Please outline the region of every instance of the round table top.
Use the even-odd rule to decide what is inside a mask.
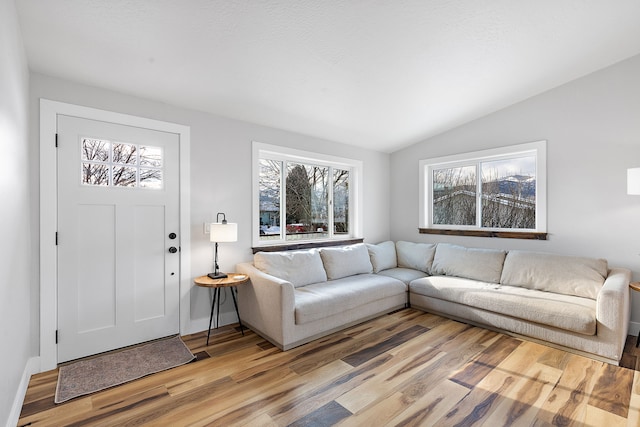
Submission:
[[[631,282],[629,285],[630,288],[636,291],[640,291],[640,282]]]
[[[240,285],[245,283],[249,280],[249,276],[244,274],[230,273],[225,273],[229,276],[225,278],[216,279],[212,279],[206,275],[198,277],[194,280],[195,284],[199,286],[206,287],[216,288],[234,286]]]

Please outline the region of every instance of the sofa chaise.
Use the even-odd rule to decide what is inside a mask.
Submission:
[[[617,365],[621,357],[628,330],[630,311],[629,289],[630,271],[622,268],[609,268],[606,260],[525,251],[470,248],[444,243],[434,244],[390,241],[377,244],[362,244],[297,251],[255,253],[253,263],[238,264],[238,271],[250,276],[251,282],[238,288],[240,318],[253,330],[283,350],[289,349],[353,325],[407,306],[535,341]]]

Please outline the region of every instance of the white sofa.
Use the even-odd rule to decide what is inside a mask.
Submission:
[[[237,270],[250,276],[251,282],[238,288],[240,315],[244,323],[279,347],[285,350],[407,305],[455,319],[508,333],[615,364],[620,360],[627,334],[630,312],[629,292],[630,270],[617,268],[609,269],[606,260],[521,251],[509,251],[469,248],[448,244],[430,244],[399,241],[288,252],[255,253],[254,262],[239,264]]]
[[[374,274],[368,251],[364,243],[350,246],[286,252],[259,252],[254,255],[254,263],[242,263],[237,266],[237,271],[249,275],[251,279],[249,284],[238,287],[238,304],[242,322],[280,348],[286,350],[347,327],[407,306],[408,283],[386,275]]]

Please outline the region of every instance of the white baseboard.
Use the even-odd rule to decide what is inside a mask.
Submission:
[[[18,388],[15,396],[13,405],[6,424],[7,427],[14,427],[17,425],[30,379],[32,375],[40,372],[40,357],[31,357],[27,362]]]
[[[640,332],[640,322],[629,322],[629,328],[628,335],[638,336],[638,335]]]
[[[209,317],[196,319],[191,320],[187,334],[197,333],[198,332],[207,331],[209,324]],[[219,320],[219,326],[223,326],[231,324],[238,323],[238,318],[234,310],[231,312],[221,312]],[[215,312],[214,317],[211,328],[214,329],[216,325]]]

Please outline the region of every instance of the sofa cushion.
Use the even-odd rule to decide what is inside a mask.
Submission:
[[[547,253],[540,253],[514,250],[509,252],[505,261],[500,283],[513,286],[517,286],[568,295],[572,295],[587,298],[596,299],[599,292],[608,274],[608,265],[606,260],[590,258],[563,256]]]
[[[369,254],[374,274],[384,270],[397,267],[396,247],[394,241],[387,241],[377,244],[366,244]]]
[[[368,273],[372,273],[373,269],[367,248],[364,244],[360,243],[359,244],[337,247],[320,248],[320,254],[328,279],[333,280],[358,274]]]
[[[296,288],[294,292],[295,304],[295,324],[302,324],[333,316],[372,302],[381,301],[397,295],[403,295],[406,299],[407,285],[400,281],[386,276],[371,274],[362,274]]]
[[[499,283],[501,275],[506,252],[501,250],[470,248],[440,242],[437,246],[431,271],[431,275],[441,275],[454,276],[488,282]]]
[[[310,249],[312,250],[294,251],[270,252],[257,252],[254,256],[254,266],[263,272],[287,281],[294,285],[294,287],[304,286],[313,283],[323,282],[327,280],[327,277],[318,249]]]
[[[591,299],[567,295],[557,294],[524,288],[453,277],[436,276],[414,280],[410,285],[410,299],[412,294],[416,294],[461,304],[500,314],[586,335],[596,335],[596,303]]]
[[[430,272],[436,249],[436,244],[418,243],[399,241],[396,244],[396,248],[398,267],[407,268],[418,270],[428,273]]]
[[[412,281],[416,279],[428,276],[428,274],[422,271],[406,268],[393,268],[381,271],[378,274],[394,278],[402,281],[408,285]]]

